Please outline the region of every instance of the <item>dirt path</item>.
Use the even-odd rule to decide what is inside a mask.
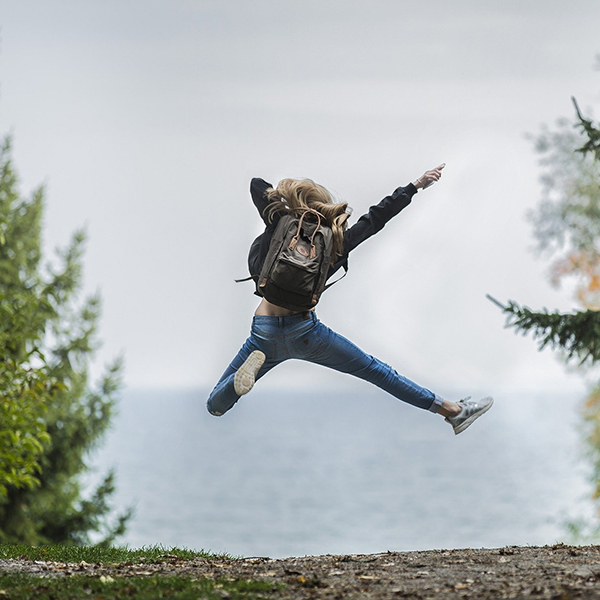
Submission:
[[[560,544],[546,547],[512,547],[476,550],[471,549],[333,556],[329,555],[282,559],[252,558],[234,560],[214,559],[183,560],[165,555],[160,563],[89,564],[85,563],[74,564],[18,560],[0,561],[0,572],[19,571],[42,575],[67,576],[73,574],[120,577],[136,575],[178,575],[196,577],[267,580],[286,584],[274,597],[296,599],[376,599],[393,598],[444,599],[449,598],[474,599],[525,598],[567,600],[574,598],[600,600],[600,546],[577,547]]]

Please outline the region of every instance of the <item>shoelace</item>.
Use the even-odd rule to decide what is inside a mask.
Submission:
[[[469,396],[457,401],[457,405],[461,406],[461,410],[458,414],[453,416],[454,417],[448,417],[445,419],[449,422],[453,422],[450,420],[454,419],[463,414],[463,410],[467,407],[468,403],[468,402],[471,398],[471,396]]]
[[[469,405],[474,404],[469,402],[470,398],[471,399],[471,395],[462,399],[457,402],[458,405],[461,406],[461,410],[459,414],[452,418],[455,418],[464,414],[463,412]]]

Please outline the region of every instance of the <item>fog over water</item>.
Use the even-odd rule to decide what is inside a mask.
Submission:
[[[230,413],[218,419],[205,412],[199,392],[127,391],[106,445],[94,457],[91,479],[97,479],[111,467],[117,471],[117,491],[113,500],[117,509],[136,508],[123,542],[135,547],[160,543],[248,556],[298,556],[309,554],[397,551],[422,549],[550,544],[567,539],[566,521],[580,516],[590,518],[593,513],[585,466],[579,461],[581,449],[577,439],[571,395],[503,394],[489,412],[458,437],[440,417],[391,399],[360,380],[353,390],[336,393],[250,392]]]

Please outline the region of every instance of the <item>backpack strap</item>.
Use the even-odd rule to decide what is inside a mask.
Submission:
[[[235,279],[234,281],[237,283],[248,281],[255,279],[255,277],[253,276],[249,276],[249,277],[241,279]]]
[[[346,276],[348,272],[348,268],[347,259],[342,265],[342,266],[344,270],[344,274],[340,277],[334,281],[326,285],[323,289],[324,292],[326,290]]]

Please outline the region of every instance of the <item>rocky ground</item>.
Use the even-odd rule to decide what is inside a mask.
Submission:
[[[559,544],[545,547],[509,547],[498,549],[472,549],[407,552],[391,552],[369,555],[312,556],[300,558],[272,559],[259,557],[240,559],[205,559],[183,560],[165,554],[158,563],[78,564],[21,560],[0,560],[0,572],[26,572],[43,576],[85,575],[111,577],[174,575],[220,579],[245,579],[264,580],[283,584],[279,591],[269,597],[297,599],[409,598],[422,599],[443,599],[447,598],[476,599],[525,598],[567,600],[573,598],[600,600],[600,546],[570,546]]]

